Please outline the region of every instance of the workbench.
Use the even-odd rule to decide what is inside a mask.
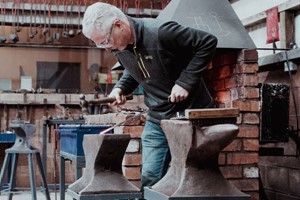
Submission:
[[[10,148],[15,143],[16,135],[13,133],[0,133],[0,141],[1,145],[3,144],[7,144],[7,148]],[[0,192],[3,189],[1,185],[0,186]],[[9,176],[9,175],[7,177],[8,182],[10,177]],[[8,169],[8,174],[9,174],[10,174],[10,170],[9,171]],[[10,165],[9,164],[9,169],[10,169]]]
[[[52,126],[58,126],[62,124],[83,124],[86,122],[82,119],[78,120],[57,119],[56,119],[49,119],[43,121],[43,125],[42,144],[42,164],[44,168],[45,174],[47,171],[47,135],[49,134],[47,129],[49,126],[50,130]],[[65,155],[60,153],[60,192],[61,200],[64,200],[65,194],[64,195],[65,185],[65,179],[64,175],[65,171],[65,163],[64,163],[66,159],[73,160],[75,160],[76,164],[76,179],[80,177],[81,175],[81,169],[85,164],[84,158],[76,158]]]
[[[65,200],[65,188],[66,190],[65,181],[65,161],[69,160],[74,161],[75,161],[75,165],[76,169],[75,174],[75,179],[78,180],[82,175],[82,168],[86,167],[85,166],[85,156],[75,156],[62,151],[60,151],[60,184],[59,182],[60,190],[60,200]]]
[[[57,126],[63,124],[83,124],[86,122],[82,119],[75,120],[61,119],[49,119],[43,121],[43,125],[42,142],[42,162],[45,173],[46,175],[47,169],[47,137],[48,133],[47,128],[53,126]]]

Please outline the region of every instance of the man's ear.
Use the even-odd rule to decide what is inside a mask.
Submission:
[[[113,21],[113,25],[119,27],[123,26],[122,25],[122,21],[118,19],[117,19]]]

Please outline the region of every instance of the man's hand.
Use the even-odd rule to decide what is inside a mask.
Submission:
[[[111,105],[121,105],[126,103],[126,98],[123,94],[122,96],[122,90],[119,88],[114,88],[109,95],[109,97],[113,97],[117,100],[112,103],[109,104]]]
[[[187,90],[176,84],[175,84],[172,89],[171,93],[169,97],[171,102],[179,102],[183,101],[188,97],[189,93]]]

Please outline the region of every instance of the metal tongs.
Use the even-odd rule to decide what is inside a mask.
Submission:
[[[128,122],[129,122],[140,117],[144,114],[148,112],[148,110],[144,110],[144,111],[131,117],[126,120],[112,126],[111,127],[104,130],[99,133],[99,134],[103,134],[107,133],[115,128],[127,123]]]

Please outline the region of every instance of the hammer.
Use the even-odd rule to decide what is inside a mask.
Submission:
[[[92,105],[98,105],[106,103],[111,103],[115,101],[116,100],[115,97],[104,97],[106,98],[97,99],[89,100],[88,103]],[[131,100],[133,99],[133,95],[131,94],[126,96],[126,100]]]
[[[85,100],[85,96],[83,95],[84,94],[80,95],[80,105],[82,108],[82,110],[83,114],[87,114],[89,113],[88,110],[89,105],[98,105],[106,103],[111,103],[115,101],[116,99],[113,97],[105,97],[105,98],[89,100],[90,101]],[[126,96],[126,100],[131,100],[133,99],[133,95],[131,94]]]

